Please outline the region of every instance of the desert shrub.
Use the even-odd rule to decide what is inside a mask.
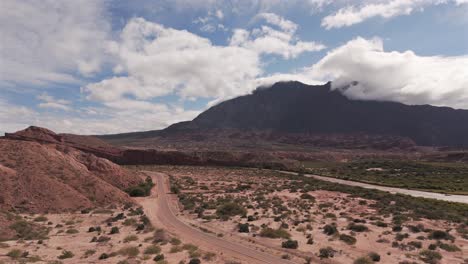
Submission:
[[[422,243],[419,241],[411,241],[407,244],[409,245],[419,249],[422,247]]]
[[[336,252],[332,247],[327,247],[325,248],[320,248],[319,251],[319,256],[321,259],[326,258],[332,258]]]
[[[395,239],[398,241],[401,241],[409,237],[409,234],[405,233],[399,233],[395,235]]]
[[[307,241],[307,244],[311,245],[315,243],[314,242],[313,238],[309,238]]]
[[[338,231],[335,225],[325,225],[323,228],[323,233],[329,236],[333,235],[338,233]]]
[[[194,252],[194,251],[198,250],[198,247],[195,245],[188,243],[186,245],[185,243],[182,247],[183,250],[186,250],[190,252]]]
[[[375,262],[379,262],[381,258],[381,257],[378,253],[374,252],[370,252],[368,255],[368,256],[371,260]]]
[[[114,226],[113,228],[112,226],[110,233],[108,234],[112,234],[110,235],[115,234],[116,234],[120,232],[119,228]]]
[[[435,244],[430,244],[428,247],[429,250],[435,250],[437,247],[437,245]]]
[[[354,264],[372,264],[375,262],[371,260],[368,256],[363,256],[365,257],[360,257],[356,259],[353,263]]]
[[[435,251],[427,250],[422,250],[419,254],[420,259],[425,263],[434,264],[438,263],[442,258],[442,256],[439,252]]]
[[[57,257],[60,259],[64,259],[73,258],[74,256],[74,254],[70,251],[64,250],[60,256]]]
[[[304,194],[301,194],[300,198],[303,199],[313,201],[315,201],[315,197],[307,193],[302,193]]]
[[[282,244],[282,248],[297,249],[298,247],[298,241],[294,240],[292,240],[288,239],[287,241],[283,241]]]
[[[33,219],[35,220],[33,221],[38,222],[44,222],[48,220],[48,218],[44,216],[39,216]]]
[[[43,227],[34,225],[24,220],[21,220],[17,221],[8,227],[16,232],[16,236],[21,239],[28,240],[42,239],[46,239],[49,231],[48,229]]]
[[[103,253],[99,256],[99,260],[108,259],[110,257],[107,253]]]
[[[200,264],[201,263],[200,259],[196,258],[192,258],[189,262],[188,264]]]
[[[355,237],[349,235],[343,234],[342,233],[339,237],[339,239],[345,242],[346,244],[351,245],[355,244],[357,240],[356,239]]]
[[[100,236],[94,241],[97,242],[101,243],[109,241],[111,238],[106,236]]]
[[[219,217],[224,218],[233,216],[238,215],[242,215],[246,214],[246,209],[240,205],[234,202],[229,202],[219,206],[216,211],[216,213]]]
[[[136,257],[139,253],[139,248],[137,247],[128,246],[130,247],[125,247],[118,250],[118,254],[121,255],[131,257]]]
[[[168,252],[173,253],[181,252],[183,250],[181,246],[175,245],[173,245],[170,249],[171,250]]]
[[[165,258],[164,254],[160,254],[156,255],[153,259],[155,261],[160,261],[165,259]]]
[[[128,218],[124,220],[123,225],[126,226],[132,226],[137,224],[137,220],[134,218]]]
[[[84,254],[85,259],[86,258],[90,256],[95,254],[96,252],[96,250],[90,249],[88,250],[86,250]]]
[[[453,240],[454,238],[447,232],[440,230],[435,230],[431,232],[429,236],[430,239],[443,240]]]
[[[179,245],[181,244],[181,240],[177,238],[173,237],[169,242],[173,245]]]
[[[347,228],[350,230],[357,232],[364,232],[369,230],[367,226],[360,224],[350,223]]]
[[[381,221],[377,221],[375,224],[376,226],[381,227],[386,227],[389,225],[386,223]]]
[[[155,185],[152,181],[151,177],[148,176],[143,183],[138,184],[140,185],[130,187],[125,190],[131,197],[140,197],[149,196],[151,192],[151,190],[154,186]]]
[[[289,239],[291,235],[284,229],[281,228],[277,229],[267,228],[269,227],[265,228],[264,228],[260,231],[260,235],[261,237],[276,238],[280,238]]]
[[[440,248],[446,251],[451,252],[461,251],[461,249],[457,246],[453,244],[440,243],[439,245],[439,249]]]
[[[20,258],[23,252],[21,250],[17,249],[12,249],[14,250],[10,250],[6,255],[11,258],[14,259]]]
[[[215,258],[216,254],[212,252],[207,252],[203,255],[203,259],[207,261],[211,261]]]
[[[133,242],[131,241],[136,241],[138,240],[138,236],[134,235],[129,235],[125,237],[123,241],[124,243]]]
[[[249,233],[249,224],[245,223],[243,224],[239,223],[238,227],[238,231],[241,233]]]
[[[402,226],[398,225],[396,225],[392,227],[392,231],[397,232],[401,232],[402,230]]]
[[[68,234],[76,234],[80,232],[76,229],[71,228],[73,229],[69,229],[65,232]]]
[[[157,229],[154,233],[153,237],[153,241],[156,243],[163,243],[168,241],[168,236],[165,231],[164,229]]]

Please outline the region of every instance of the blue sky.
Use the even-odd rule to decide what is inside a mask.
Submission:
[[[33,125],[43,126],[59,132],[98,134],[160,129],[173,123],[194,118],[199,113],[217,102],[250,92],[260,85],[268,85],[280,80],[299,80],[313,85],[332,80],[335,88],[353,81],[359,81],[358,85],[346,91],[346,95],[351,98],[398,101],[409,104],[429,104],[468,109],[468,0],[377,0],[373,1],[327,0],[229,0],[157,0],[119,1],[106,0],[62,1],[24,1],[4,0],[0,6],[0,133],[11,132]]]

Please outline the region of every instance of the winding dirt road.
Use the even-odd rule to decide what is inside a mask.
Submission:
[[[248,247],[248,246],[229,241],[227,239],[218,237],[215,234],[205,233],[200,230],[193,227],[180,220],[174,212],[172,199],[170,199],[168,178],[164,173],[150,172],[145,172],[152,177],[157,186],[153,189],[150,197],[137,199],[144,209],[147,215],[153,223],[159,227],[164,227],[170,233],[179,237],[185,242],[189,242],[197,245],[206,250],[214,251],[223,256],[229,260],[239,260],[245,263],[268,263],[273,264],[296,263],[288,260],[284,260],[278,255],[273,255],[255,248],[255,246]]]

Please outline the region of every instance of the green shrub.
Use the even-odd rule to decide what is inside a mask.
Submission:
[[[113,235],[111,234],[116,234],[120,232],[118,227],[115,227],[115,226],[111,228],[110,234]]]
[[[200,259],[196,258],[192,258],[189,262],[188,264],[200,264],[201,263]]]
[[[74,254],[70,251],[64,250],[60,256],[57,257],[60,259],[64,259],[73,258],[74,256]]]
[[[298,247],[298,241],[294,240],[292,240],[288,239],[287,241],[283,241],[282,244],[282,248],[295,249],[299,248]]]
[[[240,205],[236,203],[232,202],[228,202],[219,206],[216,211],[216,214],[221,217],[228,217],[238,215],[242,215],[246,214],[246,209]]]
[[[243,224],[239,223],[238,226],[238,231],[241,233],[247,233],[251,232],[249,230],[249,224],[245,223]]]
[[[348,229],[356,232],[364,232],[369,230],[367,226],[360,224],[351,223],[348,225]]]
[[[435,264],[439,262],[442,258],[442,256],[439,252],[435,251],[427,250],[422,250],[419,254],[420,258],[423,262],[431,264]]]
[[[146,247],[144,251],[144,254],[151,255],[155,254],[159,254],[161,252],[161,248],[158,246],[154,245],[150,245]]]
[[[379,262],[381,259],[381,257],[378,253],[374,252],[370,252],[368,255],[368,256],[371,260],[375,262]]]
[[[276,238],[280,238],[289,239],[291,236],[286,230],[281,228],[277,229],[268,228],[264,228],[260,231],[260,235],[261,237]]]
[[[139,184],[139,185],[127,188],[125,191],[126,192],[132,197],[140,197],[149,196],[151,192],[151,190],[155,185],[152,181],[151,177],[148,176],[145,181],[145,182]]]
[[[48,220],[48,218],[44,216],[39,216],[33,219],[35,220],[33,221],[38,222],[44,222]]]
[[[353,262],[353,264],[372,264],[375,262],[372,260],[367,256],[363,256],[365,257],[360,257]]]
[[[333,235],[338,233],[337,229],[335,225],[325,225],[323,228],[323,233],[329,236]]]
[[[138,247],[134,247],[128,246],[130,247],[125,247],[119,250],[118,249],[118,254],[130,257],[136,257],[139,253],[139,249]]]
[[[160,261],[165,259],[165,258],[164,254],[160,254],[156,255],[153,259],[155,261]]]
[[[80,232],[76,229],[71,228],[73,229],[69,229],[65,232],[68,234],[76,234]]]
[[[21,250],[17,249],[12,249],[14,250],[10,250],[6,255],[9,257],[13,259],[17,259],[20,258],[23,252]]]
[[[124,243],[133,242],[131,241],[136,241],[138,240],[138,236],[134,235],[129,235],[125,237],[123,241]]]
[[[447,232],[440,230],[435,230],[431,232],[429,236],[430,239],[443,240],[453,240],[454,238]]]
[[[332,247],[327,247],[325,248],[320,248],[319,251],[319,256],[321,259],[326,258],[332,258],[336,252]]]
[[[451,252],[461,251],[461,249],[457,246],[453,244],[440,243],[439,246],[442,249],[446,251]]]
[[[349,235],[343,234],[342,233],[339,237],[339,239],[345,242],[346,244],[351,245],[355,244],[357,241],[355,237]]]

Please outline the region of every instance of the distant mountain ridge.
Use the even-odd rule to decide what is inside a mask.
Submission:
[[[251,94],[225,101],[207,110],[191,121],[174,124],[163,130],[121,134],[100,137],[105,140],[133,138],[170,137],[174,135],[187,134],[203,131],[226,130],[249,131],[268,131],[276,133],[293,134],[328,135],[348,135],[383,136],[407,138],[421,146],[435,146],[468,147],[468,110],[457,110],[447,107],[438,107],[427,105],[407,105],[395,102],[353,100],[349,99],[338,90],[331,90],[331,83],[313,86],[294,82],[279,82],[269,88],[258,89]]]

